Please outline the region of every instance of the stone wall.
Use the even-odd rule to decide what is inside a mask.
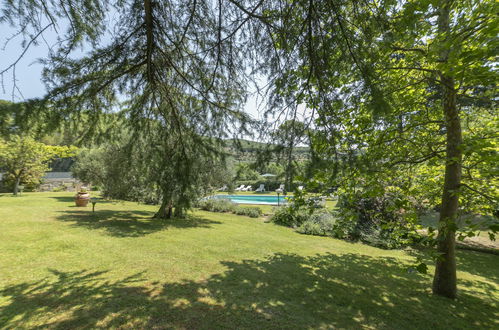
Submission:
[[[72,176],[71,172],[47,172],[42,180],[41,184],[35,190],[44,192],[49,191],[75,191],[82,186],[81,182]],[[2,175],[0,172],[0,192],[10,192],[10,189],[3,187],[1,181]]]
[[[74,179],[45,179],[42,183],[38,188],[37,191],[76,191],[77,187],[81,186],[81,182],[73,178]]]

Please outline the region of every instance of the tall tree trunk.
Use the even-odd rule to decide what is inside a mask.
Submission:
[[[13,192],[14,196],[17,196],[18,194],[20,182],[21,177],[19,176],[17,177],[16,177],[14,186],[14,190]]]
[[[462,154],[461,150],[462,138],[461,125],[458,110],[456,104],[456,92],[454,79],[444,67],[440,75],[442,90],[442,101],[443,113],[445,118],[446,134],[446,153],[445,178],[442,196],[442,203],[439,221],[439,228],[437,240],[437,250],[441,256],[437,259],[433,285],[433,293],[450,298],[455,298],[457,294],[456,275],[455,244],[455,233],[459,202],[459,191],[461,179],[462,163]],[[448,34],[450,30],[449,24],[450,8],[451,1],[447,0],[443,0],[440,4],[439,21],[439,32],[440,36],[445,36],[443,41],[448,38]],[[440,62],[446,63],[450,50],[448,45],[444,45],[441,54]]]
[[[162,204],[161,204],[160,208],[153,217],[153,218],[160,219],[170,219],[172,215],[172,204],[171,199],[167,198],[163,198]]]
[[[442,81],[444,84],[443,109],[445,116],[447,135],[446,162],[445,169],[445,179],[442,197],[442,203],[439,221],[438,241],[437,250],[441,256],[437,260],[435,274],[433,284],[433,293],[451,298],[455,298],[457,293],[456,282],[455,239],[456,220],[458,213],[459,192],[461,177],[461,168],[462,158],[461,151],[462,135],[459,114],[456,105],[456,94],[453,85],[455,81],[451,78],[442,76]]]
[[[294,134],[291,138],[291,141],[287,149],[287,158],[286,162],[287,162],[285,170],[285,186],[284,190],[285,192],[293,190],[291,188],[292,182],[294,175],[293,155],[294,143],[293,145]]]
[[[183,218],[185,216],[183,208],[179,206],[176,206],[174,212],[175,219],[176,218]]]

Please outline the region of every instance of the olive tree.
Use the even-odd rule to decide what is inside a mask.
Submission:
[[[10,136],[8,140],[0,140],[0,170],[4,170],[4,181],[11,181],[13,184],[13,194],[17,196],[20,184],[39,184],[45,172],[49,169],[48,165],[50,160],[56,157],[67,157],[74,154],[75,148],[62,146],[49,146],[39,142],[28,136],[24,137],[15,135]]]

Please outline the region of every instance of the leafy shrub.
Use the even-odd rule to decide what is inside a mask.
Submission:
[[[238,215],[243,215],[248,216],[254,218],[259,218],[262,214],[262,210],[257,207],[247,207],[239,206],[229,200],[225,199],[219,199],[212,198],[199,201],[197,205],[200,209],[213,212],[227,213],[228,212],[234,213]]]
[[[290,227],[298,227],[303,223],[310,217],[310,213],[308,210],[298,209],[295,208],[291,205],[287,206],[283,206],[276,209],[274,214],[271,219],[272,222],[282,225]]]
[[[67,190],[67,187],[63,185],[60,185],[52,189],[52,192],[62,192]]]
[[[381,195],[373,196],[364,195],[358,192],[345,193],[340,196],[335,214],[338,219],[335,232],[335,236],[341,238],[346,238],[352,240],[360,240],[368,244],[384,248],[396,248],[410,243],[415,227],[415,216],[414,207],[408,199],[396,189],[389,189],[392,187],[387,187],[386,191]]]
[[[103,189],[102,186],[98,185],[92,185],[91,187],[91,191],[101,191]]]
[[[335,236],[336,230],[336,219],[334,215],[329,211],[321,210],[310,215],[308,219],[301,224],[297,229],[298,233],[306,234],[322,236]]]
[[[102,195],[108,198],[143,202],[147,204],[158,204],[161,200],[161,192],[142,167],[132,163],[139,160],[130,158],[125,149],[118,145],[106,145],[97,149],[81,149],[77,155],[76,160],[72,167],[72,172],[74,177],[85,183],[90,183],[93,185],[100,186]]]
[[[333,237],[351,240],[359,240],[371,245],[386,248],[395,248],[415,242],[419,238],[416,229],[416,215],[414,203],[394,187],[387,187],[382,195],[374,196],[356,191],[341,194],[335,211],[331,212],[323,208],[317,208],[314,200],[309,198],[303,198],[298,193],[289,205],[277,209],[271,220],[275,223],[295,228],[300,233]]]
[[[15,183],[15,179],[10,175],[6,173],[5,175],[4,173],[2,185],[6,188],[6,192],[12,192],[14,188]],[[37,190],[39,188],[40,184],[43,180],[39,180],[41,181],[28,181],[23,184],[19,185],[23,187],[23,192],[33,192]]]
[[[237,206],[234,211],[235,214],[239,215],[243,215],[248,216],[252,218],[257,218],[261,216],[262,215],[262,211],[260,208],[254,207],[245,207]]]
[[[212,199],[207,199],[203,200],[198,203],[198,207],[203,210],[215,212],[219,212],[223,213],[228,212],[232,212],[236,209],[236,204],[226,199],[218,199],[210,198]]]

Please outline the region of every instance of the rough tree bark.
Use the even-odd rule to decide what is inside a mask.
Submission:
[[[170,219],[172,215],[172,203],[170,199],[166,198],[164,198],[160,207],[160,208],[153,217],[153,218],[160,219]]]
[[[180,207],[176,207],[174,213],[175,218],[184,218],[185,215],[183,209]]]
[[[17,178],[16,176],[14,187],[14,191],[13,192],[14,196],[17,196],[18,194],[20,182],[21,176],[20,174]]]
[[[440,72],[442,91],[442,106],[445,119],[446,135],[446,153],[445,178],[442,196],[442,204],[439,221],[439,228],[437,240],[437,250],[440,255],[436,263],[436,268],[433,283],[433,293],[450,298],[455,298],[457,294],[455,248],[455,233],[459,202],[459,194],[462,166],[462,154],[461,150],[462,138],[461,124],[456,102],[456,92],[454,79],[447,69]],[[440,4],[438,23],[439,35],[444,38],[440,42],[445,42],[450,31],[449,21],[451,1],[443,0]],[[440,55],[440,62],[446,63],[450,52],[450,45],[444,46]]]

